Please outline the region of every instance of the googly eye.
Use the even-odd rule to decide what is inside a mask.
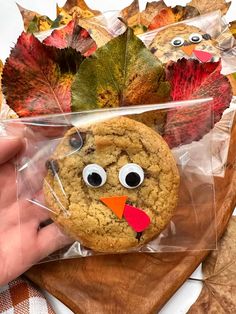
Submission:
[[[136,188],[141,185],[144,180],[144,172],[142,168],[138,165],[133,163],[131,163],[124,166],[120,169],[119,176],[119,180],[120,182],[125,188],[132,189]]]
[[[201,42],[203,38],[201,34],[197,33],[194,33],[189,36],[189,40],[193,43],[200,43]]]
[[[97,188],[101,187],[105,184],[107,179],[107,175],[104,169],[100,166],[96,164],[89,164],[91,165],[87,165],[83,170],[83,179],[88,186],[93,188]]]
[[[185,42],[183,38],[181,37],[175,37],[171,42],[172,46],[177,47],[179,47],[183,46],[184,42]]]

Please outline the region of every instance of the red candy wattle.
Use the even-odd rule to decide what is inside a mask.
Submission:
[[[214,56],[210,53],[205,51],[195,50],[193,51],[198,60],[204,63],[207,62],[211,61],[213,57]]]
[[[124,217],[130,226],[137,232],[141,232],[148,228],[148,227],[150,224],[150,219],[148,215],[145,212],[138,208],[134,207],[130,205],[125,205],[124,213]]]

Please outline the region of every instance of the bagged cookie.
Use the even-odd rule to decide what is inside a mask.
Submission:
[[[48,171],[44,181],[44,193],[47,206],[53,211],[52,218],[74,239],[81,242],[85,246],[99,252],[121,252],[138,247],[150,241],[162,231],[170,221],[178,201],[179,177],[178,170],[173,156],[165,141],[154,131],[145,125],[128,118],[121,117],[80,128],[73,128],[67,132],[47,164]]]
[[[19,209],[19,226],[33,215],[40,212],[43,218],[38,227],[38,232],[44,232],[55,225],[70,239],[71,244],[49,256],[45,261],[107,253],[179,251],[202,249],[214,249],[216,246],[214,222],[215,217],[214,198],[214,185],[211,150],[214,119],[210,99],[132,107],[38,117],[4,121],[2,125],[5,135],[23,134],[27,144],[23,152],[18,156],[16,165]],[[175,136],[179,145],[174,147],[154,129],[133,119],[133,115],[138,116],[149,111],[158,110],[162,113],[174,115],[176,108],[181,108],[192,113],[195,108],[204,110],[206,118],[198,121],[198,127],[208,131],[205,137],[193,140],[192,131],[182,136],[181,124],[184,130],[188,129],[187,123],[172,124],[172,140]],[[204,242],[199,242],[199,235],[207,232]],[[26,241],[25,234],[21,233],[21,241]]]

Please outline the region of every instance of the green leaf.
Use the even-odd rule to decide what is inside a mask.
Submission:
[[[160,62],[144,45],[134,34],[129,27],[125,33],[107,43],[106,45],[98,49],[92,56],[88,58],[82,63],[78,72],[72,85],[72,111],[86,110],[89,109],[115,107],[143,104],[151,104],[164,102],[170,99],[170,86],[165,77],[165,70]]]

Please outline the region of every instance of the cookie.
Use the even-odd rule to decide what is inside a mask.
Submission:
[[[67,132],[50,159],[46,164],[48,170],[44,183],[44,193],[46,202],[52,213],[52,219],[69,235],[74,239],[79,241],[85,246],[99,252],[123,252],[140,246],[148,242],[158,235],[168,225],[178,201],[179,176],[177,167],[171,152],[166,143],[156,132],[143,124],[128,118],[121,117],[104,122],[80,128],[73,128]]]
[[[220,51],[217,47],[217,42],[208,34],[202,31],[197,27],[184,24],[176,24],[178,25],[170,26],[165,28],[159,32],[157,34],[149,48],[154,55],[163,63],[166,63],[170,61],[174,61],[176,62],[180,59],[185,58],[187,59],[192,58],[196,59],[202,62],[215,61],[219,61],[220,55]]]

